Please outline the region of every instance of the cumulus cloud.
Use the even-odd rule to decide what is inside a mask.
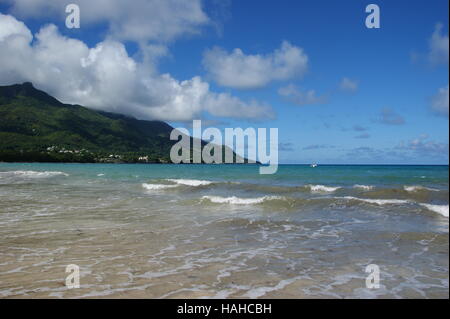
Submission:
[[[351,149],[347,152],[345,156],[350,159],[355,160],[367,159],[368,160],[376,160],[374,159],[380,160],[383,158],[383,154],[384,152],[371,147],[363,146],[364,147],[359,147]]]
[[[441,88],[440,88],[437,94],[433,97],[431,107],[434,112],[439,115],[445,116],[449,117],[449,85],[445,86],[447,87]]]
[[[14,35],[23,37],[30,40],[32,38],[32,34],[31,33],[24,23],[22,22],[17,21],[14,17],[6,15],[1,15],[1,12],[0,15],[2,18],[2,22],[0,30],[0,41],[4,41],[7,37],[14,36]]]
[[[272,107],[253,101],[245,102],[227,93],[216,93],[211,91],[208,83],[197,77],[183,81],[178,81],[168,74],[157,74],[147,60],[139,62],[130,57],[122,43],[111,39],[106,40],[91,48],[81,41],[62,36],[55,25],[44,26],[34,37],[25,25],[11,16],[0,14],[0,85],[31,81],[38,87],[48,92],[64,102],[84,105],[93,108],[131,115],[141,119],[153,119],[173,121],[188,121],[206,112],[216,116],[250,119],[265,119],[274,117]]]
[[[448,35],[443,34],[443,25],[439,23],[436,25],[435,30],[429,42],[430,48],[429,57],[430,61],[434,64],[449,63],[449,39]]]
[[[379,118],[379,122],[383,124],[390,125],[402,125],[405,123],[405,119],[399,114],[390,108],[383,108],[381,111]]]
[[[367,133],[363,133],[354,137],[357,139],[367,139],[371,137],[370,134]]]
[[[358,89],[358,82],[354,80],[352,80],[346,77],[345,77],[341,80],[340,84],[340,88],[342,91],[351,92],[356,92]]]
[[[322,104],[327,102],[327,96],[318,96],[315,90],[303,90],[292,84],[289,85],[278,90],[279,95],[280,95],[284,98],[291,103],[301,106],[308,105]]]
[[[365,146],[355,148],[348,150],[344,157],[351,162],[370,163],[370,164],[383,162],[392,163],[399,163],[401,164],[406,162],[413,163],[430,163],[435,162],[442,163],[442,161],[448,161],[449,148],[448,143],[439,142],[431,140],[428,135],[424,134],[414,139],[406,141],[403,141],[392,147],[379,149]]]
[[[324,144],[314,144],[310,145],[303,147],[303,150],[314,150],[325,149],[334,148],[334,146],[332,146]]]
[[[357,132],[362,132],[367,131],[367,128],[360,125],[354,125],[352,129]]]
[[[307,70],[308,64],[308,56],[304,53],[303,49],[284,41],[280,48],[269,54],[263,55],[247,55],[240,48],[235,49],[230,53],[218,47],[205,51],[203,59],[203,64],[209,75],[213,79],[220,85],[238,89],[251,89],[263,87],[273,81],[281,81],[304,75]]]
[[[278,150],[281,151],[290,152],[294,151],[294,147],[293,143],[288,142],[286,143],[280,142],[278,146]]]
[[[135,0],[131,1],[127,0],[73,0],[69,1],[63,0],[5,0],[12,5],[11,11],[14,15],[22,18],[53,17],[58,16],[65,20],[65,6],[70,3],[79,5],[80,9],[82,26],[91,24],[106,23],[109,29],[108,36],[120,41],[134,41],[140,43],[146,43],[150,41],[155,41],[159,42],[170,41],[184,34],[192,34],[199,33],[202,26],[210,24],[210,19],[204,11],[201,0]]]
[[[449,147],[448,143],[441,143],[430,140],[427,135],[422,135],[415,139],[405,142],[400,142],[396,149],[401,150],[413,151],[413,152],[429,156],[437,156],[448,157]]]
[[[435,26],[435,30],[429,42],[430,48],[429,59],[432,64],[448,64],[449,60],[449,39],[448,35],[443,34],[443,25],[439,23]],[[437,94],[433,97],[431,103],[431,107],[432,111],[439,115],[449,117],[449,86],[448,86],[439,89]]]

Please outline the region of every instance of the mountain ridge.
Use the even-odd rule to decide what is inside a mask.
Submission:
[[[170,150],[177,141],[171,141],[170,137],[173,127],[163,121],[146,121],[120,114],[94,110],[80,105],[65,104],[43,91],[37,89],[29,82],[7,86],[0,86],[0,161],[15,162],[108,162],[134,163],[138,162],[161,163],[170,163]],[[202,141],[202,145],[207,144]]]

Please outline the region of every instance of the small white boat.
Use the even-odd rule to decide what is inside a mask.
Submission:
[[[315,164],[311,164],[310,166],[311,168],[315,168],[319,165]]]

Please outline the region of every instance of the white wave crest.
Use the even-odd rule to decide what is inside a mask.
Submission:
[[[415,192],[423,190],[434,191],[440,191],[437,189],[435,189],[422,186],[403,186],[404,190],[408,192]]]
[[[334,192],[342,187],[333,187],[321,185],[309,185],[306,187],[309,187],[311,191],[311,192],[316,193],[329,193]]]
[[[347,197],[339,197],[341,198],[349,200],[353,200],[360,201],[372,204],[381,205],[404,204],[408,204],[411,202],[407,200],[393,199],[370,199],[360,198],[349,196],[345,196]]]
[[[421,205],[429,210],[439,214],[445,217],[449,218],[449,205],[441,205],[425,204],[421,204]]]
[[[181,185],[197,187],[200,186],[204,186],[209,185],[213,183],[212,181],[200,180],[182,179],[167,179],[167,181]]]
[[[5,172],[0,172],[0,177],[13,177],[18,176],[16,177],[35,178],[45,178],[57,176],[69,176],[69,174],[63,172],[55,171],[41,171],[43,172],[35,171],[9,171]]]
[[[261,204],[262,203],[266,201],[283,199],[283,197],[275,196],[266,196],[255,198],[241,198],[234,196],[229,197],[213,196],[204,196],[203,195],[202,200],[208,200],[214,203],[223,204],[245,205]]]
[[[144,188],[147,190],[161,190],[165,189],[174,188],[178,186],[179,185],[171,185],[155,184],[151,184],[143,183],[142,186]]]
[[[358,189],[367,190],[365,191],[371,190],[375,187],[374,186],[368,185],[359,185],[357,184],[353,186],[353,188]]]

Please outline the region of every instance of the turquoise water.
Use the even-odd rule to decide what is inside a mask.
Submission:
[[[307,165],[281,165],[277,173],[273,175],[258,175],[258,165],[142,165],[138,164],[132,165],[100,164],[12,164],[2,163],[0,167],[0,171],[15,170],[31,170],[46,171],[59,170],[70,173],[75,176],[91,178],[101,173],[109,173],[108,178],[120,180],[132,180],[137,177],[144,178],[178,178],[201,179],[206,177],[216,181],[228,181],[232,180],[264,183],[267,182],[279,185],[299,185],[311,183],[351,186],[355,184],[390,185],[418,184],[426,186],[437,186],[448,187],[448,166],[374,166],[366,165],[356,166],[332,165],[322,166],[312,169]]]
[[[321,166],[281,165],[276,175],[258,175],[258,165],[118,165],[96,164],[0,164],[0,297],[85,297],[192,298],[205,297],[346,298],[448,298],[448,206],[448,166]],[[69,290],[64,286],[65,268],[69,264],[78,264],[81,270],[81,288]],[[370,264],[377,264],[381,272],[379,289],[367,289],[365,267]]]

